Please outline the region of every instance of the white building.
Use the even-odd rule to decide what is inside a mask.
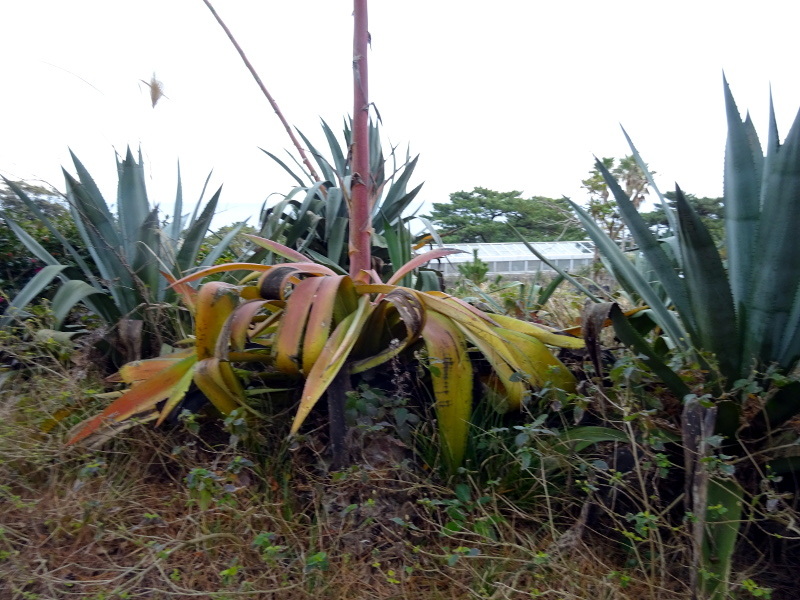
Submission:
[[[446,248],[462,249],[464,253],[450,255],[438,261],[431,262],[430,266],[442,271],[445,276],[459,275],[458,265],[473,261],[473,250],[478,250],[478,258],[489,265],[489,274],[498,275],[509,275],[528,274],[551,270],[551,267],[539,260],[523,243],[509,242],[499,243],[446,244]],[[547,259],[562,269],[571,272],[592,264],[594,257],[594,244],[590,241],[531,242],[534,248]]]

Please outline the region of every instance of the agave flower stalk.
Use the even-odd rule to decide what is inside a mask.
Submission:
[[[352,155],[354,169],[350,189],[350,274],[355,280],[362,271],[368,272],[371,268],[371,204],[373,189],[369,165],[369,125],[368,62],[367,55],[369,43],[367,0],[354,0],[354,46],[353,67],[354,101]]]
[[[275,100],[266,87],[250,61],[228,27],[226,25],[218,14],[209,0],[202,0],[206,5],[237,51],[245,65],[276,114],[287,133],[292,143],[297,150],[299,155],[313,177],[318,179],[318,176],[304,149],[297,139],[291,127],[277,104]]]

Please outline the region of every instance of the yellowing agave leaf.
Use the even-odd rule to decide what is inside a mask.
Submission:
[[[155,375],[131,388],[98,415],[86,421],[73,437],[66,443],[70,445],[76,443],[88,437],[108,421],[121,421],[133,415],[152,408],[159,402],[169,398],[180,384],[186,373],[191,371],[196,363],[196,356],[192,354],[166,367]]]
[[[305,331],[307,321],[322,279],[314,277],[302,281],[296,285],[288,299],[277,331],[273,349],[275,361],[275,367],[286,374],[295,376],[300,374],[303,335]]]
[[[193,369],[188,369],[181,379],[173,386],[172,391],[161,409],[160,413],[156,422],[156,426],[160,425],[164,421],[180,402],[184,397],[192,383],[194,374]]]
[[[311,310],[308,316],[304,337],[302,351],[302,363],[304,373],[309,373],[318,359],[329,338],[333,326],[334,314],[334,308],[341,285],[346,278],[345,276],[316,278],[319,283],[314,297],[311,302]]]
[[[198,387],[214,406],[223,414],[228,414],[246,402],[242,387],[229,362],[220,360],[214,356],[198,362],[195,368],[193,380]]]
[[[230,340],[230,350],[235,351],[243,351],[246,345],[254,317],[272,301],[264,300],[251,300],[237,307],[227,321],[220,336]],[[225,359],[228,357],[222,354],[220,358]]]
[[[196,349],[198,361],[214,356],[217,344],[224,326],[228,318],[239,304],[240,299],[235,287],[229,284],[221,282],[209,282],[201,287],[198,295],[195,319]]]
[[[533,337],[546,344],[563,348],[578,349],[586,347],[583,339],[579,337],[573,337],[569,335],[563,335],[560,333],[536,324],[524,321],[506,315],[490,314],[491,318],[497,322],[502,327],[506,329],[526,334]]]
[[[105,379],[110,382],[123,382],[131,384],[148,379],[177,362],[195,353],[194,349],[180,351],[151,359],[132,361],[122,366],[116,374]]]
[[[528,335],[507,329],[496,329],[497,333],[507,341],[508,347],[517,360],[523,371],[528,377],[528,381],[541,389],[548,381],[554,386],[568,392],[574,392],[576,384],[574,376],[550,351],[541,341]]]
[[[308,374],[302,394],[301,402],[291,428],[291,435],[296,433],[311,410],[344,365],[353,347],[363,332],[363,327],[373,308],[367,296],[361,296],[357,310],[340,322],[329,338],[316,362]]]
[[[452,254],[466,252],[462,250],[450,248],[438,248],[422,254],[415,257],[398,268],[386,283],[392,285],[401,280],[407,274],[419,267],[433,260]]]
[[[503,412],[519,409],[530,396],[530,390],[521,377],[522,367],[517,363],[508,346],[507,342],[497,335],[490,336],[478,335],[476,331],[465,326],[459,325],[461,330],[472,344],[481,352],[492,367],[494,375],[490,380],[494,389],[500,394],[503,390],[497,388],[501,387],[505,390],[504,404],[495,406],[496,410]]]
[[[355,373],[362,372],[380,365],[390,360],[399,354],[419,338],[423,330],[426,318],[426,313],[423,305],[419,298],[419,294],[405,288],[397,288],[385,296],[380,306],[372,314],[377,315],[382,323],[376,323],[376,328],[381,327],[389,320],[389,315],[385,305],[391,304],[406,328],[406,337],[402,340],[398,339],[392,340],[386,348],[371,357],[353,362],[350,372]],[[378,331],[373,331],[374,335],[378,335]]]
[[[490,325],[498,325],[485,314],[471,306],[447,295],[440,295],[437,293],[424,293],[419,295],[427,307],[433,311],[443,314],[458,323],[469,327],[477,331],[482,331],[489,336],[492,332]]]
[[[473,390],[472,367],[467,351],[464,335],[450,319],[443,315],[433,312],[428,314],[422,334],[428,353],[430,374],[436,401],[435,407],[445,456],[449,469],[453,472],[462,462],[465,454],[470,423]]]

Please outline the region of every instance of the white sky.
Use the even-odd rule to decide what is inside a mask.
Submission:
[[[750,110],[760,132],[765,130],[771,83],[781,135],[785,135],[800,102],[796,25],[800,18],[800,3],[795,1],[633,0],[538,2],[530,0],[373,0],[370,4],[370,97],[381,113],[386,139],[421,156],[414,183],[425,182],[420,198],[427,203],[446,201],[450,193],[478,186],[533,195],[583,197],[579,184],[592,167],[593,156],[621,156],[629,152],[618,125],[623,124],[666,191],[677,181],[684,190],[701,196],[721,196],[725,127],[721,72],[725,71],[741,111]],[[67,149],[73,148],[111,201],[116,193],[114,152],[141,145],[146,163],[150,196],[169,212],[174,198],[177,160],[181,162],[185,200],[196,200],[206,175],[213,169],[212,188],[224,183],[218,226],[248,217],[254,225],[262,202],[270,194],[288,192],[294,183],[258,147],[281,154],[291,143],[234,49],[201,0],[28,0],[3,2],[0,54],[3,75],[0,141],[0,173],[12,179],[42,179],[63,190],[62,166],[73,172]],[[344,116],[352,112],[352,2],[340,0],[216,0],[215,7],[233,32],[288,119],[321,147],[327,146],[318,123],[321,116],[338,131]],[[155,71],[168,97],[152,109],[145,84]]]

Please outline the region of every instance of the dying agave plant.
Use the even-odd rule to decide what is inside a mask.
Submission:
[[[452,472],[464,458],[475,389],[472,354],[482,355],[492,370],[483,380],[503,398],[501,410],[518,409],[537,390],[545,388],[575,389],[574,378],[546,346],[581,347],[584,341],[502,315],[490,315],[440,291],[419,291],[399,284],[404,277],[426,263],[457,251],[440,248],[412,258],[384,281],[373,268],[371,251],[377,187],[370,173],[367,79],[367,1],[356,0],[354,56],[355,98],[352,137],[352,173],[340,187],[349,220],[348,235],[349,274],[309,260],[307,256],[273,240],[252,238],[266,249],[292,262],[268,265],[237,263],[208,268],[171,283],[195,315],[195,347],[124,367],[119,376],[132,387],[103,412],[85,422],[70,441],[75,444],[100,430],[107,421],[118,422],[146,412],[162,422],[194,383],[224,415],[239,407],[250,409],[246,392],[232,365],[260,362],[287,384],[302,387],[299,406],[290,431],[296,434],[319,399],[328,396],[334,463],[342,463],[344,392],[351,377],[386,363],[396,357],[416,354],[428,367],[445,463]],[[244,269],[251,273],[236,285],[215,281],[194,290],[188,284],[213,274]]]

